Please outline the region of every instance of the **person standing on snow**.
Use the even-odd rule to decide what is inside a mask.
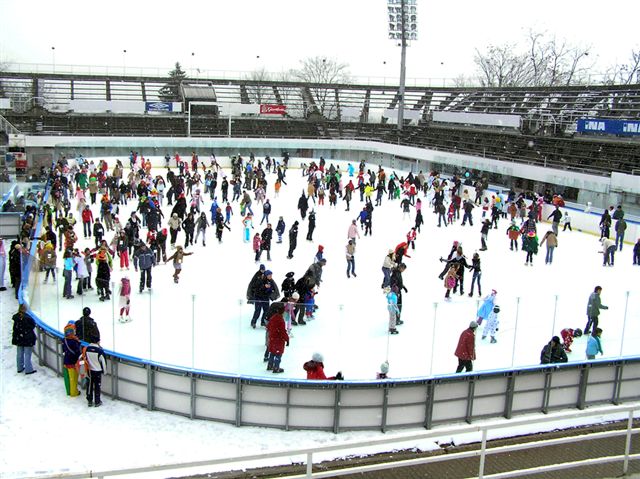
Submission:
[[[287,257],[289,259],[293,259],[293,253],[297,247],[298,225],[297,219],[293,224],[288,233],[289,237],[289,249]]]
[[[268,338],[268,351],[269,355],[268,360],[267,370],[275,374],[283,373],[284,369],[280,368],[281,359],[284,352],[285,346],[289,346],[289,336],[287,332],[286,325],[283,316],[285,306],[281,303],[276,303],[272,310],[272,315],[269,319],[266,327]]]
[[[346,246],[346,250],[347,272],[347,277],[350,278],[350,274],[357,278],[355,271],[355,245],[351,239]]]
[[[314,210],[312,209],[310,213],[309,212],[308,225],[308,232],[306,237],[307,241],[313,241],[313,233],[315,229],[316,225],[316,215]]]
[[[455,351],[455,355],[458,359],[458,366],[455,373],[460,373],[464,368],[466,372],[471,372],[473,369],[473,362],[476,358],[475,343],[475,332],[478,326],[477,321],[471,321],[468,328],[463,331],[460,336],[457,347]]]
[[[352,240],[352,241],[355,246],[356,242],[356,238],[360,238],[359,232],[357,227],[356,220],[352,220],[352,222],[349,227],[348,230],[347,236],[348,240]]]
[[[547,246],[546,247],[546,251],[545,264],[552,264],[553,258],[553,254],[554,250],[558,245],[557,235],[552,231],[548,231],[544,236],[539,246],[546,242]]]
[[[607,310],[608,306],[602,305],[600,296],[602,291],[602,286],[596,286],[593,293],[589,296],[587,308],[587,312],[588,320],[583,333],[585,335],[589,334],[591,330],[598,327],[600,310]]]

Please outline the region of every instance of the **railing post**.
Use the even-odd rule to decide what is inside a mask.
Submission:
[[[515,387],[515,383],[516,377],[513,371],[507,374],[507,385],[505,393],[505,404],[504,417],[511,420],[513,408],[513,403]]]
[[[482,433],[481,450],[479,466],[478,478],[481,479],[484,477],[484,472],[486,453],[487,432],[487,428],[483,428]]]
[[[151,363],[147,363],[146,368],[147,366],[147,408],[149,411],[153,410],[154,404],[154,375]]]
[[[306,477],[311,479],[312,475],[313,461],[312,452],[308,452],[307,454],[306,473]]]
[[[236,427],[241,426],[242,416],[242,380],[239,376],[236,380],[236,419],[235,423]]]
[[[425,415],[424,428],[430,430],[432,426],[433,412],[434,403],[435,383],[433,380],[429,380],[426,385]]]
[[[615,406],[620,404],[620,394],[622,383],[622,378],[624,363],[620,362],[619,364],[616,364],[614,384],[612,402]]]
[[[475,377],[468,377],[468,390],[467,399],[466,414],[465,421],[471,425],[472,420],[473,410],[473,402],[475,390]]]
[[[550,396],[552,373],[551,371],[545,371],[545,375],[543,395],[542,402],[541,412],[547,415],[548,411],[548,407]]]
[[[335,384],[334,407],[334,416],[333,431],[336,435],[339,431],[340,417],[340,403],[341,389],[339,381]]]
[[[577,404],[577,408],[582,411],[585,407],[587,386],[588,384],[589,370],[591,366],[589,364],[585,364],[581,366],[580,376],[578,393]]]
[[[627,426],[625,444],[625,451],[624,455],[625,457],[623,463],[623,475],[627,475],[628,470],[629,458],[631,444],[631,440],[633,421],[633,415],[634,411],[630,409],[627,422]]]
[[[386,428],[387,421],[388,407],[389,389],[388,385],[384,383],[383,388],[383,399],[382,410],[381,427],[381,431],[385,434],[387,427]]]
[[[190,419],[194,419],[196,416],[196,377],[194,372],[190,373],[191,377],[190,386]]]

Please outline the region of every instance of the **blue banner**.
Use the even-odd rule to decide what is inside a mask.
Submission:
[[[145,111],[150,112],[172,112],[173,106],[171,102],[145,102]]]
[[[577,131],[581,133],[594,133],[620,135],[640,135],[640,121],[622,120],[589,119],[579,119],[577,122]]]

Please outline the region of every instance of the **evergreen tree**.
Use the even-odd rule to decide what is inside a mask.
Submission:
[[[169,102],[176,101],[182,101],[183,99],[181,89],[182,82],[186,77],[186,72],[183,71],[179,62],[176,62],[174,69],[169,72],[169,81],[159,90],[158,94],[161,101]]]

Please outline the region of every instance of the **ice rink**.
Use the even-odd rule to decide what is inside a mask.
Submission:
[[[279,288],[289,270],[299,279],[312,263],[319,244],[323,246],[327,263],[316,300],[319,307],[314,320],[295,328],[281,365],[285,372],[278,377],[305,378],[302,365],[316,351],[323,353],[328,375],[341,370],[346,379],[360,380],[373,379],[382,361],[389,360],[391,377],[400,378],[454,373],[457,363],[454,353],[460,332],[475,318],[480,296],[469,297],[472,273],[465,272],[465,294],[445,303],[443,282],[437,278],[443,267],[438,258],[447,256],[454,240],[461,241],[468,263],[480,246],[481,208],[474,209],[474,226],[461,226],[459,221],[448,227],[437,227],[437,218],[429,206],[431,195],[422,198],[425,223],[406,262],[403,320],[399,335],[389,336],[386,299],[380,287],[382,280],[381,264],[387,252],[401,242],[414,223],[415,209],[404,218],[399,201],[386,200],[373,211],[373,235],[357,239],[355,258],[357,278],[347,278],[345,252],[348,226],[364,206],[356,190],[349,212],[340,199],[336,209],[329,206],[328,193],[324,205],[309,204],[318,214],[313,241],[306,241],[307,223],[301,219],[296,203],[307,183],[300,169],[291,168],[277,198],[274,193],[275,174],[268,174],[267,197],[273,205],[270,221],[274,229],[280,215],[287,223],[282,245],[276,243],[275,230],[270,262],[263,253],[261,261],[270,269]],[[70,300],[62,299],[62,282],[43,284],[42,273],[32,294],[31,306],[46,322],[61,331],[66,321],[79,319],[83,306],[89,306],[100,328],[103,348],[140,358],[203,370],[273,377],[263,363],[265,328],[250,329],[253,306],[246,303],[246,287],[257,268],[251,243],[244,243],[239,202],[234,202],[230,231],[225,230],[222,244],[215,240],[215,228],[207,228],[207,245],[198,244],[188,248],[179,285],[173,284],[171,263],[153,268],[153,290],[138,294],[138,272],[121,270],[116,255],[111,279],[115,286],[111,302],[100,302],[94,290]],[[602,302],[610,308],[600,314],[604,357],[637,354],[640,335],[640,296],[637,278],[640,268],[632,265],[632,244],[616,255],[616,267],[603,268],[598,237],[576,231],[560,232],[552,266],[544,263],[544,245],[529,268],[524,265],[525,252],[510,252],[506,230],[510,222],[504,218],[489,234],[487,251],[481,252],[483,297],[496,289],[500,323],[495,345],[480,339],[482,326],[478,329],[476,371],[538,364],[542,347],[564,327],[585,327],[587,300],[595,285],[603,286]],[[131,323],[118,323],[118,288],[123,274],[132,278]],[[297,248],[292,259],[287,259],[288,231],[295,219],[300,222]],[[569,361],[584,361],[586,342],[584,337],[575,341]],[[255,233],[263,231],[262,206],[253,202]],[[120,207],[119,216],[123,226],[138,201]],[[77,247],[93,246],[93,239],[83,239],[81,224],[74,229],[80,238]],[[549,222],[537,225],[540,239],[550,227]],[[203,208],[210,222],[210,201],[206,194]],[[163,203],[164,227],[172,208]],[[91,207],[95,218],[99,216],[98,203]],[[165,174],[165,168],[154,168],[153,174]],[[350,180],[343,162],[344,184]],[[184,243],[184,232],[179,233],[178,244]],[[146,238],[147,229],[143,227],[140,237]],[[219,185],[215,196],[222,197]],[[109,158],[110,170],[115,159]]]

